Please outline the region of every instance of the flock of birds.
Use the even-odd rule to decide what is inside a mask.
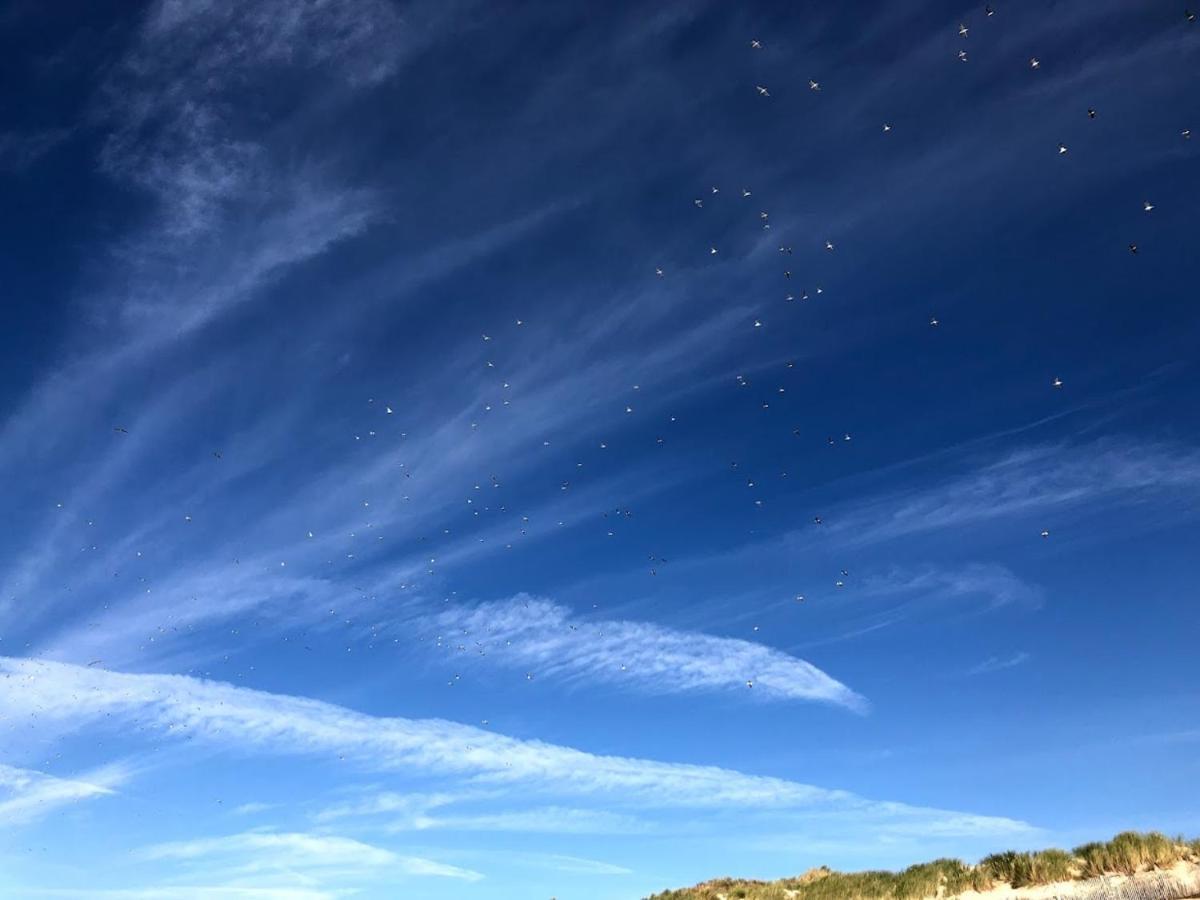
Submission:
[[[824,294],[821,283],[802,288],[789,263],[794,253],[793,245],[786,241],[778,242],[778,257],[782,262],[782,278],[786,289],[783,295],[785,302],[802,302]],[[617,523],[630,517],[633,513],[625,507],[601,512],[606,537],[615,537]],[[705,192],[693,198],[692,204],[698,211],[719,202],[723,195],[720,186],[712,185]],[[493,507],[485,501],[480,502],[476,493],[466,498],[473,517],[478,518],[492,511]],[[655,577],[666,560],[655,551],[645,554],[649,561],[648,572]],[[434,645],[464,653],[469,642],[459,641],[448,642],[439,634]],[[762,232],[772,230],[771,215],[766,209],[757,212],[757,225]],[[825,439],[830,446],[852,442],[852,436],[848,431],[837,436],[831,435]],[[487,480],[474,484],[474,492],[480,491],[483,484],[498,489],[502,483],[496,474],[490,474]],[[823,237],[818,245],[825,253],[837,253],[837,246],[833,238]],[[846,585],[849,574],[848,568],[842,568],[838,577],[832,580],[835,589],[842,590]],[[497,405],[502,407],[510,405],[510,383],[502,381],[502,396]],[[826,87],[816,78],[808,78],[807,89],[814,93],[823,93]],[[972,28],[967,22],[961,22],[957,29],[957,35],[965,41],[972,35]],[[771,88],[764,84],[754,84],[754,90],[761,99],[772,98]],[[1029,56],[1027,64],[1030,70],[1039,71],[1044,66],[1039,56]],[[754,196],[750,187],[742,186],[734,193],[743,200],[749,200]],[[756,37],[748,42],[752,52],[763,51],[764,43]],[[661,264],[654,267],[654,276],[661,279],[669,277],[667,269]],[[522,537],[528,533],[529,517],[522,516],[518,531]],[[1051,389],[1060,390],[1064,387],[1063,378],[1056,376],[1049,381]],[[882,132],[889,135],[897,125],[889,119],[881,123]],[[1156,205],[1146,198],[1141,204],[1142,213],[1151,214]],[[930,328],[939,329],[942,320],[936,315],[930,315],[927,321]],[[734,376],[737,387],[747,388],[750,382],[743,374]],[[564,492],[572,489],[572,479],[568,477],[559,481],[559,489]],[[965,64],[970,60],[967,48],[957,49],[957,58]],[[1058,142],[1057,149],[1058,156],[1067,156],[1070,151],[1065,142]],[[425,573],[431,575],[435,573],[436,556],[429,558]],[[708,257],[718,257],[721,248],[710,243],[707,248]],[[1088,107],[1085,112],[1088,119],[1096,119],[1099,114],[1095,107]],[[493,346],[493,334],[483,333],[480,337],[485,344]],[[112,430],[122,436],[130,433],[123,425],[115,425]],[[985,18],[992,18],[997,13],[990,5],[983,10]],[[1139,252],[1137,242],[1129,242],[1128,253],[1135,255]],[[381,404],[383,415],[390,416],[395,413],[391,406]],[[413,471],[401,464],[401,470],[406,479],[413,478]],[[821,526],[824,521],[820,514],[811,517],[813,526]],[[753,328],[764,328],[763,318],[753,318]],[[484,642],[476,640],[473,646],[480,653],[485,652]],[[800,603],[807,601],[804,593],[795,593],[793,600]],[[625,414],[634,414],[634,405],[630,402],[624,405]],[[447,538],[452,535],[452,529],[441,528],[440,537]],[[219,461],[223,459],[222,450],[212,450],[212,457]],[[1044,528],[1039,531],[1042,539],[1050,538],[1050,530]],[[746,478],[747,488],[756,488],[756,479]],[[1181,130],[1182,140],[1190,140],[1190,129]],[[759,400],[762,409],[770,408],[770,399]],[[496,368],[495,360],[489,358],[485,365],[491,369]],[[1187,22],[1194,22],[1195,16],[1190,11],[1185,14]],[[372,428],[364,436],[369,440],[377,435]],[[506,504],[498,504],[499,512],[509,512]],[[471,420],[470,429],[477,429],[480,422]],[[308,530],[305,536],[311,541],[314,537],[314,531]],[[367,401],[375,410],[379,409],[373,398]],[[429,534],[419,537],[420,542],[430,541]],[[661,435],[654,440],[660,445],[666,441]],[[516,327],[524,326],[524,319],[516,319]],[[355,553],[347,552],[346,559],[355,560]],[[189,524],[193,517],[189,514],[182,518]],[[494,408],[489,403],[482,411],[489,412]],[[513,549],[512,541],[505,543],[505,549]],[[600,449],[607,449],[607,442],[600,441]],[[731,462],[731,469],[738,470],[738,462]],[[567,522],[558,520],[557,525],[564,528]],[[456,675],[449,684],[454,684],[461,677]],[[355,440],[362,440],[364,435],[356,433]],[[532,680],[534,674],[526,673],[527,680]],[[796,437],[802,436],[800,429],[795,429]],[[747,679],[747,686],[753,686],[753,679]],[[756,505],[762,505],[762,499],[755,499]],[[364,508],[369,507],[369,501],[363,500]],[[782,393],[786,390],[780,385],[777,392]],[[478,537],[479,542],[485,542],[487,537]],[[634,385],[633,392],[640,390],[640,386]],[[584,463],[578,462],[576,468],[582,468]],[[759,625],[754,625],[753,630],[757,633]],[[549,446],[549,441],[543,441],[543,446]],[[378,634],[372,630],[372,640]]]
[[[710,201],[722,194],[720,186],[712,184],[705,193],[693,198],[692,205],[698,210],[704,210],[706,201]],[[809,290],[797,287],[784,295],[785,302],[805,301],[811,298]],[[469,648],[464,642],[443,643],[444,635],[438,635],[435,642],[437,647],[466,653]],[[758,213],[759,227],[765,231],[771,229],[770,212],[763,210]],[[844,589],[850,571],[843,568],[833,583],[835,590]],[[777,250],[785,260],[793,255],[793,245],[780,243]],[[816,94],[823,91],[822,82],[811,78],[807,80],[807,88]],[[754,89],[761,98],[769,98],[773,95],[767,85],[756,84]],[[965,40],[970,34],[970,26],[965,22],[958,24],[957,35]],[[1035,71],[1042,69],[1042,60],[1037,56],[1029,56],[1028,67]],[[836,247],[834,240],[825,237],[820,245],[827,252],[834,252]],[[1064,387],[1064,379],[1055,375],[1050,381],[1050,387],[1058,391]],[[474,640],[473,649],[480,654],[486,654],[486,640]],[[662,264],[654,266],[655,278],[667,278],[667,271]],[[752,51],[764,50],[764,43],[756,38],[748,42]],[[751,188],[743,186],[737,192],[743,200],[753,197]],[[1156,206],[1148,199],[1142,201],[1141,208],[1144,213],[1151,213]],[[749,387],[749,382],[743,374],[737,374],[734,380],[739,387]],[[1058,156],[1066,156],[1070,150],[1065,143],[1059,142],[1057,146]],[[793,283],[793,271],[784,267],[782,274],[786,283]],[[1086,118],[1093,120],[1099,115],[1095,107],[1086,107]],[[717,257],[721,250],[714,244],[709,244],[707,254],[711,257]],[[890,133],[894,127],[894,122],[884,121],[881,127],[884,134]],[[969,56],[965,49],[960,49],[956,56],[961,62],[968,62]],[[929,327],[938,328],[941,323],[937,315],[928,318]],[[997,12],[989,5],[984,8],[984,15],[990,19]],[[1049,539],[1051,531],[1043,527],[1038,534],[1041,539]],[[813,526],[821,526],[824,520],[820,514],[812,517]],[[1131,241],[1128,245],[1129,253],[1137,255],[1139,246]],[[798,593],[793,596],[796,603],[806,602],[806,594]],[[819,284],[814,286],[812,296],[821,295],[825,290]],[[1190,129],[1184,128],[1180,133],[1183,140],[1190,140]],[[753,328],[763,328],[762,318],[753,318]],[[746,480],[747,488],[755,489],[756,483],[752,477]],[[853,439],[849,432],[841,436],[841,442],[849,442]],[[830,435],[826,442],[832,446],[839,441]],[[1185,17],[1188,22],[1196,20],[1190,10]],[[564,491],[570,487],[570,481],[563,481],[561,486]],[[760,405],[764,409],[769,408],[769,400],[763,400]],[[657,568],[652,566],[649,570],[649,575],[657,575]],[[753,687],[754,679],[746,679],[746,687]],[[731,470],[738,470],[738,462],[731,462]],[[625,413],[633,413],[632,406],[625,406]],[[461,629],[461,636],[469,635],[468,629]],[[796,428],[793,433],[801,437],[801,430]],[[759,627],[756,623],[751,630],[758,633]],[[526,673],[527,680],[532,680],[534,674]],[[657,557],[650,553],[649,558],[653,563]],[[780,386],[777,391],[782,394],[786,389]],[[456,674],[450,685],[461,677]],[[621,671],[626,671],[626,665],[620,665]],[[758,505],[762,505],[762,499],[754,501]],[[790,369],[794,364],[788,361],[787,365]],[[788,473],[782,472],[780,477],[786,477]],[[608,537],[615,533],[608,529]],[[656,442],[664,443],[660,436]]]

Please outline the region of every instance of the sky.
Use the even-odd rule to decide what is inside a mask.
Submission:
[[[1094,840],[1128,828],[1200,833],[1200,692],[1195,672],[1200,455],[1199,276],[1200,29],[1177,0],[956,3],[481,3],[474,0],[159,0],[150,4],[12,1],[0,11],[0,880],[3,897],[324,900],[343,898],[624,900],[718,876],[782,877],[821,864],[854,869]]]

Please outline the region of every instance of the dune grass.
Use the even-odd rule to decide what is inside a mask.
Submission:
[[[664,891],[646,900],[842,900],[923,900],[927,898],[958,896],[968,891],[983,891],[1002,884],[1018,888],[1116,874],[1128,875],[1170,867],[1181,860],[1200,864],[1200,839],[1170,838],[1158,832],[1122,832],[1109,841],[1084,844],[1069,852],[1055,848],[1036,851],[1007,851],[989,855],[973,866],[956,859],[941,859],[911,866],[901,871],[868,871],[844,874],[822,866],[793,878],[770,882],[726,878],[710,881],[691,888]]]

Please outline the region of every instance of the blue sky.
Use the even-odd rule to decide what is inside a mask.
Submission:
[[[0,16],[3,324],[0,353],[0,894],[36,898],[630,898],[719,875],[782,876],[819,864],[853,868],[1095,839],[1127,827],[1199,832],[1196,550],[1200,484],[1197,348],[1198,32],[1177,3],[905,4],[538,3],[164,0],[148,5],[11,3]]]

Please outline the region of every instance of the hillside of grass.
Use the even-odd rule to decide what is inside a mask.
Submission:
[[[646,900],[917,900],[952,897],[971,891],[983,892],[999,887],[1019,888],[1112,875],[1129,875],[1169,869],[1179,863],[1200,864],[1200,839],[1170,838],[1158,832],[1123,832],[1109,841],[1083,844],[1073,850],[1009,851],[992,854],[972,865],[956,859],[941,859],[908,867],[901,871],[869,871],[845,874],[822,866],[798,876],[771,882],[719,878],[693,887],[657,893]]]

